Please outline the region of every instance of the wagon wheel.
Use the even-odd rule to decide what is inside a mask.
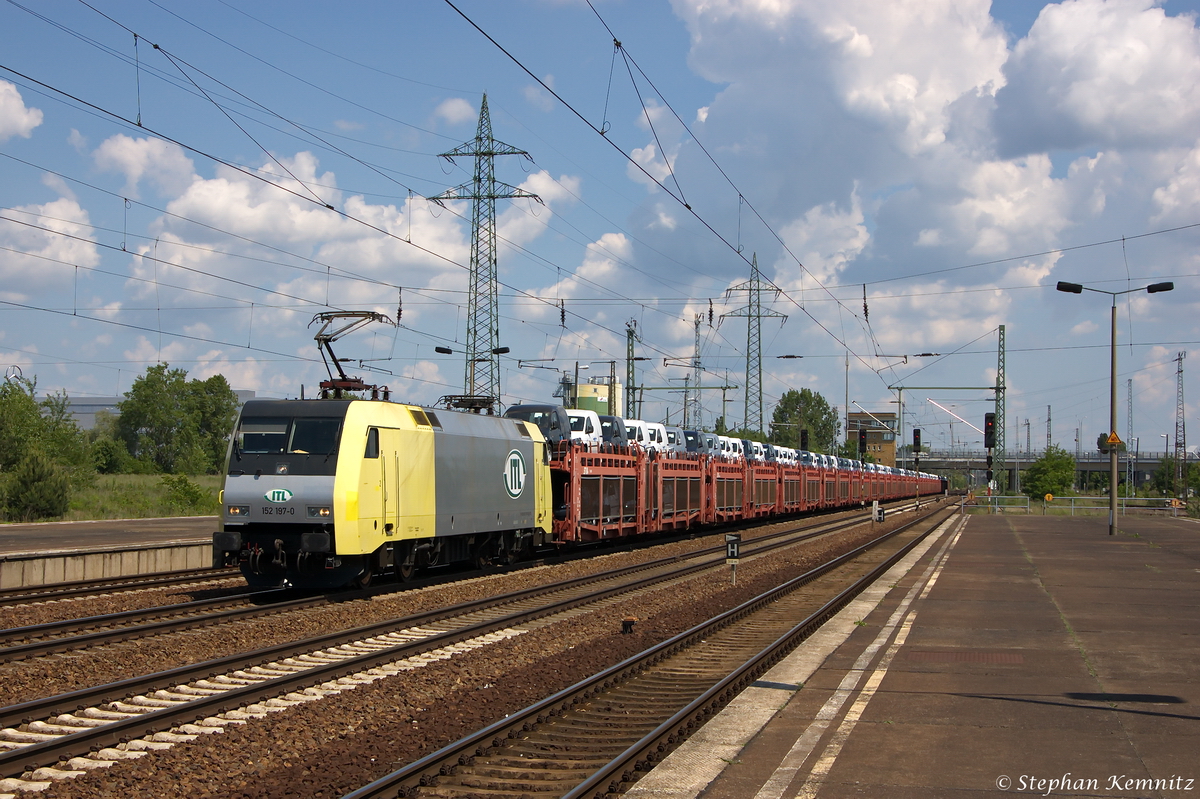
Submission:
[[[413,555],[413,544],[409,543],[401,548],[401,558],[396,565],[396,574],[401,582],[407,582],[412,579],[416,571],[415,558]]]
[[[479,570],[485,570],[494,563],[491,554],[494,538],[490,533],[479,543],[475,547],[472,553],[471,560],[474,567]]]
[[[362,589],[369,587],[373,578],[373,572],[372,565],[369,561],[364,564],[363,569],[353,581],[353,587]]]

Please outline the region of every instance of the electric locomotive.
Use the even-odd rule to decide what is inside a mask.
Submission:
[[[250,585],[331,588],[349,584],[366,585],[375,577],[387,573],[406,580],[415,570],[455,561],[472,561],[478,565],[515,559],[549,539],[552,527],[551,482],[545,439],[537,426],[526,421],[361,399],[324,399],[316,400],[250,400],[243,407],[230,444],[222,499],[222,529],[214,534],[214,564],[239,566]]]

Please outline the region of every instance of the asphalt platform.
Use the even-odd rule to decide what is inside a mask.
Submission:
[[[1107,535],[1107,517],[976,515],[957,518],[818,634],[736,700],[638,784],[630,796],[777,799],[781,797],[971,797],[1015,794],[1081,797],[1200,797],[1200,524],[1188,519],[1120,517],[1117,535]]]
[[[211,542],[213,532],[219,529],[220,520],[214,516],[118,520],[0,524],[0,555],[8,555],[30,553],[95,550],[136,547],[174,543]]]

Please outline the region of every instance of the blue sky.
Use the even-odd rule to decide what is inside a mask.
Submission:
[[[159,360],[269,396],[295,396],[324,377],[308,322],[326,309],[404,310],[400,328],[378,325],[340,341],[339,354],[361,360],[400,397],[428,404],[462,390],[463,360],[432,351],[464,342],[470,209],[422,200],[468,180],[470,165],[436,157],[473,136],[482,92],[487,92],[495,137],[532,155],[497,159],[498,179],[539,194],[545,202],[500,201],[502,385],[505,403],[548,400],[557,374],[517,365],[521,359],[565,369],[625,357],[625,323],[637,320],[646,382],[664,386],[686,374],[662,359],[690,358],[699,313],[706,384],[744,383],[745,321],[707,322],[746,303],[725,290],[747,278],[751,253],[784,293],[769,306],[788,321],[763,321],[766,412],[787,388],[813,387],[835,404],[889,410],[890,385],[967,386],[994,382],[997,325],[1006,325],[1009,435],[1044,446],[1049,405],[1055,442],[1069,449],[1108,428],[1108,298],[1054,292],[1058,279],[1115,291],[1173,279],[1172,294],[1134,294],[1120,302],[1120,434],[1126,436],[1126,380],[1133,379],[1135,436],[1150,450],[1175,431],[1175,356],[1199,340],[1196,294],[1200,206],[1200,44],[1195,3],[1082,0],[1047,5],[1026,2],[602,1],[543,0],[435,2],[316,3],[124,0],[94,6],[53,0],[0,7],[0,362],[72,395],[114,395]],[[906,391],[906,413],[935,447],[950,444],[949,418],[927,398],[979,419],[989,392]],[[657,391],[642,416],[679,419],[681,397]],[[705,420],[721,414],[721,392],[704,394]],[[741,391],[730,392],[727,414],[742,419]]]

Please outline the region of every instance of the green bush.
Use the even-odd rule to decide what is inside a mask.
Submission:
[[[69,507],[70,495],[70,482],[66,470],[39,452],[33,451],[26,454],[17,464],[9,478],[5,514],[11,520],[29,521],[63,516]]]
[[[102,474],[117,474],[129,472],[133,465],[133,460],[123,443],[116,441],[111,438],[101,438],[92,443],[91,452],[96,471]]]
[[[161,481],[166,491],[167,504],[175,511],[181,513],[197,513],[207,508],[210,498],[208,492],[193,482],[185,475],[163,475]]]

